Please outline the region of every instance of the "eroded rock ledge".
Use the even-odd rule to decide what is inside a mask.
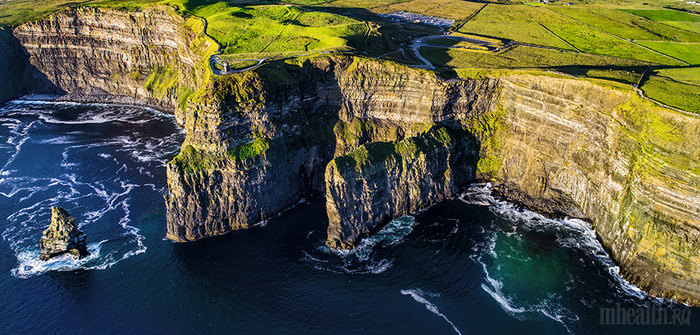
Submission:
[[[279,212],[308,194],[326,192],[329,217],[329,245],[349,248],[386,221],[449,196],[471,180],[489,180],[502,185],[502,192],[536,209],[553,214],[590,218],[600,239],[630,281],[654,295],[700,305],[700,119],[654,106],[626,88],[550,75],[510,75],[505,77],[445,81],[432,73],[390,63],[351,57],[335,56],[274,63],[253,72],[210,79],[206,72],[187,65],[206,53],[204,40],[193,24],[162,8],[132,14],[93,8],[64,11],[47,19],[18,28],[15,33],[28,50],[33,63],[57,86],[69,93],[99,92],[130,96],[174,108],[179,121],[188,132],[181,154],[168,164],[167,237],[177,241],[190,241],[243,228]],[[146,33],[155,26],[171,27],[157,36]],[[114,16],[116,24],[108,24],[103,18]],[[418,140],[433,145],[412,147]],[[112,42],[104,36],[121,36]]]

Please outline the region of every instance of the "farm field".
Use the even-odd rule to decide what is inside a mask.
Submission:
[[[192,11],[195,15],[203,17],[209,22],[208,33],[221,44],[221,54],[305,51],[345,46],[353,36],[362,36],[366,30],[366,25],[362,22],[343,16],[327,13],[310,13],[293,6],[266,5],[241,7],[231,7],[224,3],[218,3],[198,8]]]
[[[700,111],[697,96],[700,73],[695,66],[700,65],[700,16],[687,11],[700,11],[700,5],[673,0],[646,1],[642,0],[592,0],[543,3],[513,1],[502,3],[453,0],[290,0],[286,1],[248,0],[219,1],[215,0],[90,0],[86,1],[52,0],[44,1],[10,0],[0,2],[0,26],[15,26],[24,22],[38,19],[68,6],[104,6],[121,9],[134,9],[152,4],[171,5],[184,15],[204,18],[207,22],[207,33],[220,44],[221,59],[267,59],[303,57],[322,52],[345,52],[417,66],[425,66],[413,50],[418,50],[442,74],[468,69],[521,69],[553,71],[581,77],[598,78],[639,86],[649,97],[680,108]],[[394,22],[379,16],[401,11],[456,21],[450,30],[411,22]],[[452,43],[449,39],[434,39],[428,44],[413,45],[420,37],[447,34],[465,34],[466,38],[492,42],[490,48],[471,42]],[[244,61],[235,65],[243,67],[249,63]]]
[[[464,24],[459,30],[461,32],[513,40],[517,42],[539,45],[556,48],[567,49],[573,50],[573,48],[542,25],[543,22],[551,22],[552,18],[545,17],[547,13],[545,8],[525,5],[511,5],[489,4],[476,15],[476,16]]]
[[[666,77],[676,81],[700,86],[700,67],[689,67],[685,68],[680,68],[660,69],[655,71],[655,74],[658,76]]]
[[[671,106],[689,111],[700,112],[700,86],[677,81],[667,77],[651,75],[640,88],[649,97]]]
[[[654,21],[681,21],[696,22],[700,22],[700,19],[697,14],[693,14],[679,11],[675,10],[659,9],[647,10],[649,9],[620,9],[623,11],[647,18],[648,19]]]
[[[681,60],[690,64],[691,65],[696,65],[700,64],[700,43],[689,44],[685,43],[680,43],[656,41],[641,41],[638,43],[657,51]]]
[[[679,28],[697,33],[700,33],[700,22],[695,22],[673,21],[658,21],[661,23]]]
[[[679,62],[663,55],[647,49],[596,27],[557,12],[563,7],[552,9],[548,6],[506,5],[489,4],[474,17],[460,28],[460,32],[510,39],[516,42],[563,49],[575,50],[590,53],[634,59],[663,64],[679,64]],[[700,38],[697,34],[672,27],[663,26],[664,29],[685,34],[688,39]],[[631,30],[639,30],[639,34],[649,34],[645,37],[656,36],[638,27]],[[611,21],[616,23],[615,28],[619,29],[622,24],[616,21]]]
[[[403,1],[388,5],[373,8],[372,12],[383,14],[402,11],[425,15],[457,20],[462,20],[473,14],[485,5],[483,3],[453,0],[415,0],[403,2]]]
[[[644,63],[632,60],[588,54],[570,51],[546,49],[527,46],[517,46],[500,53],[474,52],[457,49],[445,49],[437,47],[422,47],[422,53],[437,65],[448,65],[454,67],[475,67],[498,68],[537,68],[571,66],[643,66]]]
[[[596,8],[565,6],[559,7],[551,7],[551,9],[559,13],[625,39],[640,40],[661,40],[691,42],[700,41],[700,34],[683,29],[675,27],[659,22],[652,21],[646,18],[621,10],[606,8]]]

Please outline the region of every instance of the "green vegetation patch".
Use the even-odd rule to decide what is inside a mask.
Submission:
[[[180,152],[172,161],[181,169],[186,172],[191,172],[203,170],[213,165],[212,162],[212,158],[205,154],[197,150],[190,145],[186,145],[182,147]]]
[[[221,44],[223,54],[255,53],[268,52],[300,52],[319,49],[335,48],[345,46],[350,38],[365,33],[367,27],[364,23],[345,16],[329,13],[307,12],[297,7],[292,6],[270,5],[249,6],[237,7],[221,2],[210,5],[198,7],[191,12],[196,15],[203,17],[208,20],[208,33]]]
[[[256,137],[256,138],[246,143],[242,144],[238,146],[232,150],[229,150],[228,155],[231,157],[241,161],[244,161],[256,158],[264,153],[269,149],[270,145],[268,140],[262,137]]]
[[[178,85],[178,72],[171,67],[156,67],[150,74],[144,83],[144,87],[155,96],[162,97],[170,89]]]
[[[374,12],[384,14],[402,11],[420,14],[422,15],[438,17],[456,20],[464,19],[474,13],[485,4],[481,3],[458,0],[414,0],[412,1],[395,1],[396,3],[384,6],[376,7],[371,10]]]
[[[455,68],[468,68],[472,67],[493,68],[545,68],[591,66],[629,67],[645,65],[643,63],[633,60],[561,50],[548,49],[526,46],[518,46],[501,53],[494,53],[474,52],[456,49],[448,49],[432,47],[424,47],[420,48],[421,53],[436,66],[442,66],[446,65]]]
[[[495,37],[512,40],[519,42],[565,49],[572,49],[568,44],[542,26],[542,23],[546,23],[559,22],[563,20],[558,14],[553,14],[544,7],[534,7],[526,5],[511,5],[489,4],[473,18],[462,26],[459,30],[461,32]]]
[[[341,172],[346,172],[352,170],[359,170],[365,167],[385,162],[391,159],[395,160],[399,160],[406,157],[417,157],[442,147],[449,148],[457,144],[457,138],[454,132],[446,128],[438,126],[433,126],[427,133],[395,142],[376,142],[362,145],[346,155],[338,157],[334,161],[336,165]]]
[[[585,24],[572,22],[568,24],[546,24],[548,28],[583,52],[633,59],[661,64],[680,65],[678,61],[646,49],[631,42],[627,41],[591,27]]]
[[[700,22],[700,15],[674,10],[661,9],[655,10],[631,9],[621,9],[622,11],[634,14],[640,16],[644,17],[653,21],[681,21],[696,22]]]
[[[700,44],[677,43],[671,42],[649,41],[640,41],[639,44],[643,45],[659,52],[681,60],[693,65],[700,65]]]
[[[700,34],[695,33],[650,20],[627,12],[609,8],[594,7],[590,6],[586,7],[561,6],[559,7],[548,7],[561,14],[568,16],[605,31],[626,39],[645,40],[657,40],[686,41],[691,42],[700,41]]]
[[[505,5],[489,4],[477,15],[459,29],[463,32],[509,39],[522,43],[539,45],[563,49],[577,49],[584,52],[633,59],[662,64],[681,65],[677,61],[604,31],[606,28],[612,32],[625,32],[626,36],[636,38],[651,38],[657,40],[674,40],[678,38],[691,41],[700,40],[700,35],[665,25],[656,23],[622,12],[596,7],[592,9],[569,8],[548,6],[536,7],[525,5]]]
[[[687,67],[683,68],[678,68],[660,69],[655,71],[656,75],[669,78],[676,81],[694,85],[700,86],[700,67]]]
[[[700,86],[676,81],[670,78],[652,75],[644,82],[641,88],[648,97],[659,101],[667,105],[679,108],[691,112],[700,113]]]
[[[503,139],[506,128],[505,122],[506,118],[505,108],[500,107],[467,121],[467,129],[476,136],[480,143],[479,161],[477,163],[477,173],[488,178],[492,178],[496,172],[501,168],[502,160],[499,153],[503,145]]]
[[[697,33],[700,33],[700,22],[694,22],[674,21],[661,21],[661,23],[672,26],[689,31]]]

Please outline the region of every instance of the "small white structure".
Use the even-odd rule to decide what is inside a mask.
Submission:
[[[418,23],[428,25],[435,26],[443,28],[448,28],[452,26],[455,21],[453,20],[446,19],[411,13],[401,11],[393,13],[378,15],[381,17],[389,19],[393,21],[398,21]]]

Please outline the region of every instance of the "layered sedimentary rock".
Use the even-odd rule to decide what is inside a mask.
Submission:
[[[324,173],[327,163],[336,156],[348,153],[364,144],[379,141],[396,141],[423,133],[436,123],[459,129],[460,119],[467,119],[472,106],[489,104],[489,94],[475,94],[496,84],[492,81],[458,81],[449,83],[431,74],[388,63],[380,63],[352,57],[314,58],[295,64],[283,63],[271,65],[266,71],[275,71],[274,77],[265,72],[217,78],[212,83],[209,104],[219,107],[211,112],[200,111],[186,125],[188,136],[185,142],[187,149],[168,165],[169,195],[167,199],[168,213],[168,238],[179,241],[189,241],[246,227],[273,215],[295,203],[308,194],[325,191]]]
[[[601,241],[621,267],[624,276],[650,293],[696,304],[700,304],[700,222],[700,162],[698,117],[660,108],[640,98],[631,89],[548,75],[537,76],[513,75],[499,78],[444,80],[429,72],[389,63],[353,57],[330,56],[302,61],[273,62],[253,72],[214,78],[206,77],[207,39],[196,31],[193,19],[183,20],[169,9],[155,8],[133,13],[94,9],[72,9],[16,29],[15,34],[25,46],[33,62],[56,86],[72,94],[95,94],[128,95],[161,106],[177,106],[174,113],[188,133],[180,155],[168,164],[167,237],[179,241],[189,241],[240,229],[271,216],[309,194],[327,191],[330,226],[329,245],[348,248],[387,220],[447,197],[471,178],[494,181],[500,193],[547,214],[587,218],[593,223]],[[364,150],[398,145],[423,136],[436,125],[452,132],[463,132],[478,145],[478,159],[470,169],[457,173],[452,160],[457,154],[471,157],[476,149],[437,148],[428,154],[371,155],[355,169],[339,170],[337,164]],[[450,182],[437,177],[449,170]],[[150,33],[159,27],[166,27],[163,34]],[[419,176],[431,181],[421,184]]]
[[[49,227],[44,231],[40,240],[40,259],[45,260],[62,255],[69,254],[75,257],[80,258],[88,255],[85,234],[78,229],[74,222],[74,218],[69,215],[64,209],[57,207],[52,207],[51,221]]]
[[[332,248],[351,248],[357,245],[360,239],[367,236],[386,222],[405,214],[414,212],[452,196],[470,182],[474,181],[479,152],[478,142],[471,135],[460,130],[451,130],[441,127],[435,127],[424,134],[395,142],[378,142],[366,144],[356,149],[349,154],[336,158],[327,165],[325,174],[326,192],[326,204],[329,222],[327,242]]]
[[[167,6],[153,6],[137,12],[131,12],[89,7],[72,8],[54,14],[46,19],[28,23],[16,28],[13,33],[29,55],[30,62],[53,84],[56,91],[69,93],[73,99],[88,100],[114,100],[117,95],[124,101],[147,103],[160,107],[174,108],[185,91],[193,91],[206,73],[207,60],[202,58],[214,43],[202,35],[203,21],[194,18],[186,20]]]
[[[496,163],[492,176],[504,184],[503,193],[536,209],[550,213],[590,219],[601,241],[620,266],[625,277],[652,294],[696,304],[700,302],[700,120],[697,116],[684,114],[658,107],[640,98],[631,90],[605,87],[584,81],[543,77],[514,76],[502,80],[503,88],[499,98],[505,117],[493,156]]]

